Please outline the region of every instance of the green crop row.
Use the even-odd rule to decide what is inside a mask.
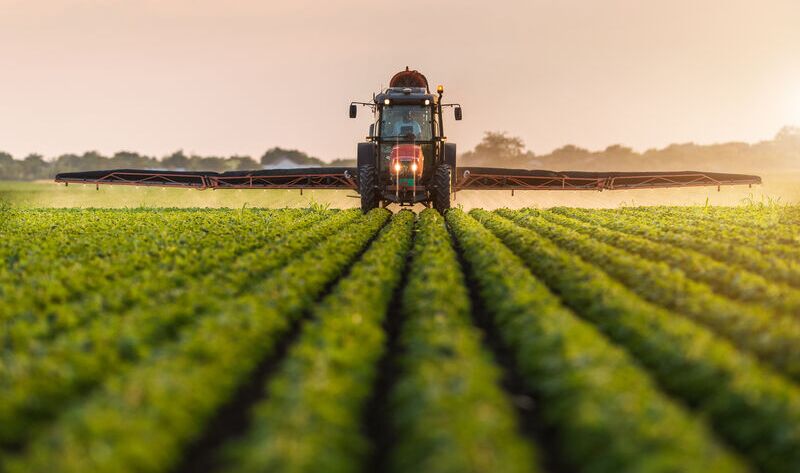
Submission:
[[[516,369],[540,400],[542,421],[557,435],[560,461],[569,467],[569,471],[594,472],[642,471],[663,472],[747,471],[745,467],[719,444],[707,427],[659,392],[647,375],[625,352],[614,346],[592,326],[576,317],[543,284],[533,277],[520,260],[493,235],[472,218],[459,211],[449,211],[447,219],[468,264],[497,331],[514,356]]]
[[[9,262],[0,273],[0,283],[18,280],[22,275],[27,276],[26,284],[17,288],[21,291],[37,291],[35,301],[44,304],[51,302],[65,302],[71,298],[83,296],[87,287],[91,289],[106,282],[102,276],[114,277],[128,274],[118,268],[140,268],[157,261],[162,256],[163,249],[186,237],[192,238],[200,233],[200,222],[215,222],[222,213],[211,216],[198,213],[165,212],[156,214],[144,215],[122,211],[110,213],[101,212],[71,215],[60,213],[42,214],[42,220],[51,220],[51,226],[32,231],[24,224],[19,224],[15,230],[10,232],[9,238],[24,238],[32,241],[15,245],[15,249],[5,255]],[[17,301],[9,298],[4,310],[32,300],[24,297],[24,292]],[[6,297],[15,297],[15,292],[7,292]],[[26,217],[31,213],[35,216],[41,212],[25,212]],[[24,222],[30,219],[20,217]]]
[[[199,221],[189,218],[181,220],[181,226],[170,226],[171,233],[185,232],[179,241],[156,240],[151,249],[138,245],[131,251],[153,253],[135,266],[124,264],[107,269],[115,272],[115,277],[107,278],[84,271],[86,277],[102,279],[103,283],[83,290],[91,297],[79,297],[69,301],[42,301],[32,292],[19,289],[12,300],[7,299],[3,305],[10,314],[3,324],[3,333],[0,337],[6,346],[11,346],[15,350],[32,350],[35,342],[49,343],[50,338],[78,328],[99,317],[110,317],[130,311],[134,307],[160,307],[173,297],[176,289],[184,286],[190,281],[208,276],[215,271],[220,271],[239,256],[263,246],[286,234],[306,228],[326,217],[324,213],[310,212],[305,215],[279,214],[264,219],[260,216],[255,219],[247,218],[247,226],[235,225],[227,219],[206,219]],[[220,232],[216,229],[231,225],[240,235]],[[146,235],[130,234],[128,240],[149,240]],[[204,230],[207,225],[213,225],[212,230]],[[79,282],[72,281],[71,286],[79,286]],[[45,272],[42,276],[46,278],[52,276]],[[182,226],[187,226],[192,231],[186,231]],[[185,220],[195,222],[188,226]],[[25,283],[16,287],[28,287]]]
[[[735,265],[758,274],[769,280],[785,283],[794,287],[800,288],[800,262],[786,259],[763,253],[756,249],[709,238],[699,238],[686,232],[687,224],[676,226],[667,231],[651,226],[643,226],[641,222],[647,218],[619,212],[606,226],[611,229],[643,236],[652,240],[669,244],[682,248],[691,249],[706,254],[719,261]],[[582,211],[588,214],[592,211]]]
[[[532,229],[585,260],[596,265],[644,299],[690,317],[732,340],[736,346],[750,351],[768,363],[795,379],[800,379],[800,320],[789,316],[782,316],[757,307],[744,305],[715,294],[708,286],[691,280],[681,271],[659,262],[654,262],[597,240],[590,236],[550,222],[546,219],[528,212],[517,212],[501,210],[499,214],[510,218],[522,226]]]
[[[790,206],[755,206],[721,207],[709,206],[705,207],[663,207],[627,208],[621,212],[648,216],[653,219],[653,223],[658,224],[662,216],[667,218],[682,217],[685,221],[711,228],[718,225],[722,228],[733,227],[735,232],[753,236],[766,235],[776,243],[789,243],[795,241],[798,234],[796,225],[798,220],[791,215],[798,213],[795,208]]]
[[[63,335],[48,343],[35,345],[32,351],[23,350],[11,351],[4,357],[0,379],[1,392],[6,401],[0,409],[2,439],[17,442],[20,429],[28,431],[36,424],[35,419],[48,416],[60,407],[54,401],[64,401],[90,387],[103,377],[127,366],[142,357],[164,339],[172,336],[180,326],[218,308],[223,298],[233,296],[246,289],[249,283],[284,263],[293,255],[337,230],[356,216],[357,212],[347,212],[335,216],[312,230],[271,241],[262,251],[254,252],[237,259],[232,266],[225,263],[229,248],[236,248],[234,239],[219,240],[218,257],[209,259],[216,262],[216,269],[198,280],[188,281],[170,304],[159,306],[157,302],[147,305],[136,306],[120,320],[110,317],[97,317],[86,329]],[[27,416],[20,421],[14,421],[21,412]],[[294,228],[287,221],[282,224],[288,229]]]
[[[372,391],[379,362],[385,351],[386,336],[382,327],[392,295],[400,281],[411,242],[414,214],[404,210],[395,215],[351,271],[313,311],[311,319],[304,323],[298,339],[267,386],[265,399],[255,406],[251,429],[244,438],[229,446],[225,471],[252,472],[272,471],[289,472],[338,472],[361,471],[369,452],[369,440],[361,429],[365,405]]]
[[[638,207],[625,207],[618,209],[603,209],[599,211],[605,214],[623,214],[646,215],[657,221],[661,216],[682,215],[688,221],[716,222],[733,225],[740,227],[748,231],[752,230],[789,229],[792,219],[792,215],[796,209],[791,206],[772,206],[749,205],[735,207],[713,206],[660,206]]]
[[[249,293],[228,302],[212,315],[201,319],[189,330],[182,332],[177,342],[153,353],[130,369],[107,380],[103,386],[74,407],[68,409],[44,432],[31,441],[21,454],[6,458],[3,465],[7,471],[94,472],[158,472],[175,467],[188,444],[199,437],[213,414],[234,396],[238,386],[244,383],[260,362],[272,354],[280,337],[286,334],[293,321],[299,318],[331,283],[340,277],[389,218],[389,211],[375,210],[287,264],[279,271],[255,285]]]
[[[749,458],[761,470],[767,472],[800,471],[800,389],[696,323],[648,303],[606,274],[602,269],[587,263],[577,256],[559,248],[549,240],[506,219],[488,212],[475,210],[471,213],[494,233],[513,251],[578,314],[593,323],[611,339],[624,347],[655,376],[659,383],[668,393],[681,398],[698,413],[708,418],[717,432]]]
[[[184,279],[200,273],[213,260],[208,253],[213,247],[210,242],[233,235],[229,230],[238,230],[242,235],[236,241],[236,247],[241,251],[264,243],[263,232],[271,227],[264,224],[275,220],[278,228],[293,220],[289,214],[265,215],[261,212],[252,214],[255,218],[240,219],[230,212],[206,215],[186,212],[170,212],[145,216],[118,211],[114,215],[106,216],[105,221],[117,222],[109,232],[104,227],[82,226],[86,234],[73,236],[73,240],[94,242],[89,253],[60,247],[48,240],[48,235],[38,235],[36,245],[21,245],[12,271],[6,271],[7,278],[0,277],[4,303],[0,308],[0,320],[6,325],[15,321],[37,326],[42,337],[73,328],[101,314],[112,314],[149,299],[171,281]],[[6,327],[6,335],[13,330]]]
[[[224,310],[226,303],[303,251],[340,230],[359,215],[356,211],[339,212],[323,223],[297,233],[285,233],[260,250],[242,256],[229,265],[224,258],[216,259],[217,267],[202,278],[188,281],[169,303],[162,305],[139,305],[120,317],[97,317],[87,326],[55,338],[48,343],[35,345],[35,350],[6,351],[0,365],[0,396],[4,401],[0,406],[0,444],[18,444],[33,433],[36,427],[63,408],[64,403],[88,391],[106,377],[129,368],[158,348],[162,343],[178,336],[182,326],[196,323],[204,316]],[[220,245],[233,246],[229,240],[219,240]],[[283,222],[287,229],[295,228],[288,222]]]
[[[130,274],[157,258],[162,246],[168,241],[168,236],[163,234],[164,226],[172,226],[182,234],[193,230],[187,219],[176,218],[172,215],[162,215],[144,218],[129,214],[122,214],[116,219],[99,219],[97,226],[90,220],[79,227],[85,233],[73,235],[70,239],[81,242],[83,249],[63,244],[64,236],[59,237],[62,226],[55,226],[37,235],[25,235],[37,243],[17,244],[18,250],[6,256],[7,263],[0,271],[0,285],[3,289],[4,304],[0,307],[0,320],[41,313],[47,309],[84,296],[104,287],[113,287],[116,278]],[[130,238],[130,234],[136,234],[138,238]]]
[[[388,413],[391,419],[391,436],[396,439],[389,453],[389,470],[399,472],[419,471],[432,472],[536,472],[531,446],[520,435],[511,403],[499,385],[500,372],[488,354],[481,346],[481,333],[471,322],[469,297],[460,268],[442,217],[434,209],[421,212],[407,284],[402,295],[402,323],[399,339],[399,373],[391,389]]]
[[[701,239],[717,241],[721,240],[739,245],[745,245],[756,249],[764,253],[779,257],[800,260],[800,249],[797,245],[799,235],[795,225],[777,225],[754,227],[743,225],[747,220],[744,215],[739,215],[732,221],[722,218],[710,218],[706,216],[693,217],[692,213],[676,210],[656,213],[637,209],[632,212],[641,218],[647,218],[648,224],[665,231],[670,231],[678,227],[684,232]]]
[[[751,303],[757,303],[776,311],[800,316],[800,290],[784,285],[771,282],[759,275],[716,260],[700,252],[650,240],[641,236],[616,231],[603,227],[614,219],[598,212],[587,214],[574,209],[557,208],[547,212],[540,212],[539,215],[557,224],[563,225],[604,242],[654,261],[663,261],[684,272],[686,276],[709,285],[717,292],[731,298]]]

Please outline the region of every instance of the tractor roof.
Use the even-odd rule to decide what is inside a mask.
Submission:
[[[401,104],[406,103],[423,103],[426,99],[434,103],[437,98],[435,95],[428,93],[426,89],[422,87],[390,87],[375,96],[375,103],[379,104],[384,102],[384,100],[388,99],[393,103]]]

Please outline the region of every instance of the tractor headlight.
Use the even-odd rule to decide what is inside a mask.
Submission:
[[[401,165],[400,163],[396,163],[394,166],[395,171],[399,173],[401,169]]]
[[[428,99],[426,99],[424,103],[426,106],[429,105],[430,105],[430,100]]]
[[[389,100],[388,98],[384,100],[384,105],[390,105],[390,98]]]
[[[418,167],[417,163],[412,163],[411,166],[412,172],[416,173]]]

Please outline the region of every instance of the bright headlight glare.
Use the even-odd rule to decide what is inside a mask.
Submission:
[[[416,172],[418,168],[418,165],[416,163],[412,163],[411,168],[413,172]]]
[[[396,163],[394,166],[395,171],[398,172],[401,170],[401,166],[400,163]]]

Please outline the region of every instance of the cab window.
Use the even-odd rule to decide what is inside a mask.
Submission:
[[[384,107],[381,115],[380,126],[380,136],[384,139],[396,139],[399,141],[426,141],[432,139],[432,131],[433,127],[432,120],[431,108],[426,106],[418,105],[394,105]]]

